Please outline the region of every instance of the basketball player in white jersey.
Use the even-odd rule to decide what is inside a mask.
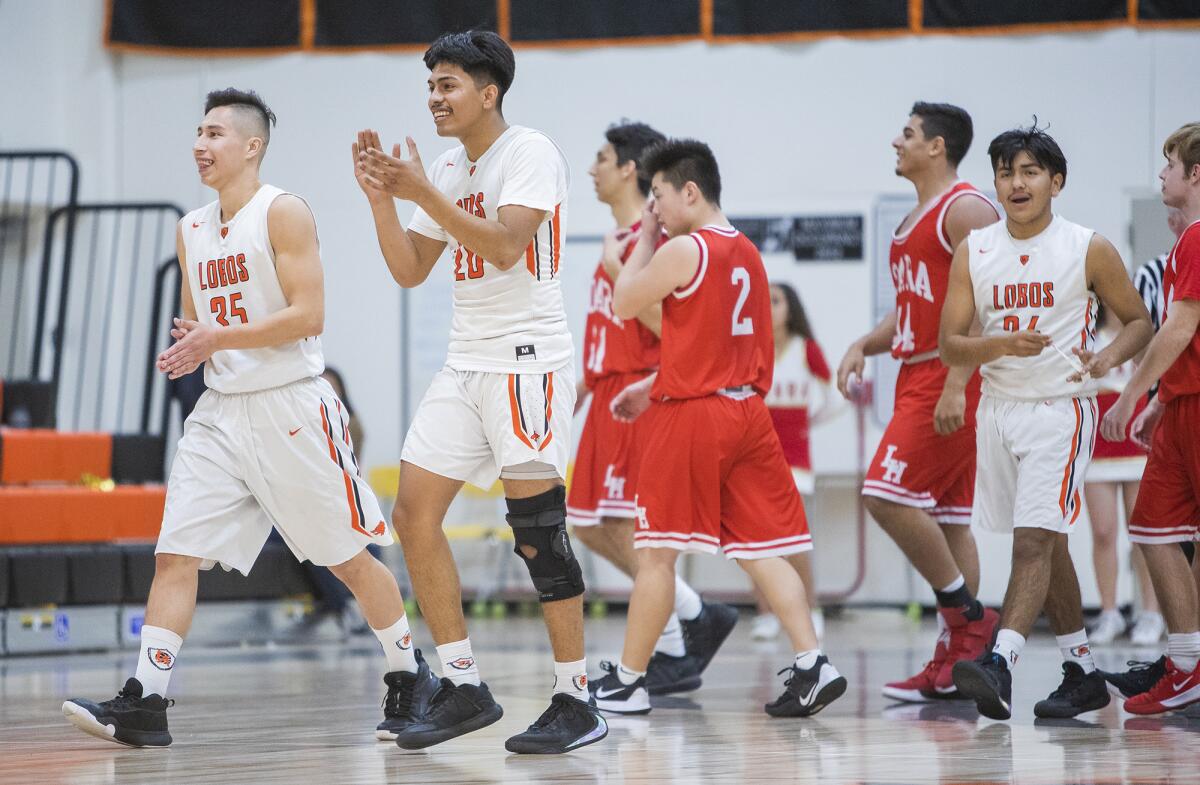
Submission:
[[[975,701],[981,713],[996,720],[1011,717],[1011,670],[1040,611],[1045,609],[1064,660],[1062,685],[1033,708],[1038,717],[1070,717],[1105,706],[1110,701],[1103,678],[1095,669],[1083,623],[1079,584],[1067,547],[1067,535],[1081,512],[1080,493],[1095,440],[1097,421],[1094,381],[1141,350],[1153,335],[1149,317],[1116,249],[1104,237],[1054,214],[1051,203],[1066,183],[1066,160],[1055,140],[1034,126],[1001,133],[989,146],[998,198],[1007,220],[973,232],[956,248],[940,329],[940,355],[948,366],[982,366],[983,387],[978,416],[976,489],[972,523],[986,529],[1013,533],[1012,568],[996,643],[977,659],[956,662],[952,676],[959,691]],[[1096,298],[1122,323],[1119,334],[1104,350],[1094,354]],[[968,335],[976,318],[982,326],[982,335]]]
[[[418,655],[413,649],[403,603],[394,575],[365,549],[368,544],[393,542],[374,495],[359,473],[348,431],[348,414],[329,384],[319,377],[325,367],[319,338],[324,322],[323,274],[314,219],[305,200],[260,181],[259,173],[275,116],[256,93],[229,89],[209,93],[193,150],[201,182],[216,191],[219,199],[186,215],[177,226],[183,318],[175,320],[175,343],[158,357],[158,368],[174,380],[205,364],[206,391],[187,420],[172,466],[136,669],[116,698],[99,703],[72,698],[62,710],[72,724],[93,735],[130,746],[165,746],[171,743],[166,717],[168,684],[196,606],[198,571],[216,565],[248,573],[274,525],[298,559],[329,567],[351,590],[388,656],[388,706],[393,706],[400,681],[406,680],[409,710],[421,711],[437,684],[424,665],[417,685]],[[411,717],[386,714],[378,732],[398,731]]]
[[[605,738],[608,726],[588,699],[582,615],[583,577],[566,532],[565,482],[575,390],[572,340],[567,327],[559,278],[569,172],[564,154],[544,133],[506,123],[501,106],[516,70],[511,48],[494,32],[473,31],[442,36],[427,49],[423,60],[430,70],[428,103],[438,134],[461,142],[437,158],[426,174],[411,137],[405,161],[397,144],[387,156],[374,132],[361,132],[354,148],[356,178],[370,202],[382,254],[396,282],[414,288],[428,278],[446,246],[452,246],[453,262],[434,274],[453,276],[454,312],[447,361],[422,399],[404,443],[394,521],[404,549],[415,592],[437,648],[445,677],[423,721],[398,734],[397,745],[418,750],[489,725],[503,714],[478,672],[465,624],[458,573],[442,526],[447,509],[465,481],[486,489],[501,478],[518,555],[525,561],[542,606],[554,655],[555,686],[550,706],[528,730],[505,743],[511,753],[563,753]],[[398,221],[394,199],[417,205],[407,230]]]

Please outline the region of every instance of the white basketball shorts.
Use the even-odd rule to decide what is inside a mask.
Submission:
[[[164,518],[156,552],[200,557],[206,570],[216,563],[247,575],[274,525],[297,558],[326,566],[346,562],[369,544],[391,545],[392,537],[373,492],[360,474],[353,452],[345,409],[327,382],[315,376],[277,388],[238,394],[222,394],[210,389],[203,394],[185,424],[168,481]]]
[[[1024,401],[1006,399],[984,394],[981,400],[977,422],[977,468],[972,523],[990,531],[1011,532],[1014,528],[1032,527],[1067,533],[1079,517],[1082,507],[1081,492],[1095,442],[1098,417],[1095,398],[1087,397]]]
[[[403,445],[402,460],[437,474],[488,489],[499,476],[508,479],[565,479],[571,446],[571,429],[576,392],[573,366],[569,364],[554,372],[514,374],[458,370],[444,366],[434,377],[417,410]]]

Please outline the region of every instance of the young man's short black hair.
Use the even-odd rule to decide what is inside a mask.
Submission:
[[[456,65],[471,76],[477,87],[494,84],[498,87],[497,109],[501,110],[503,98],[513,81],[515,73],[515,59],[511,47],[498,35],[492,31],[473,30],[465,32],[444,34],[434,41],[426,51],[423,58],[425,65],[432,71],[438,64],[445,63]]]
[[[231,87],[225,89],[212,91],[207,94],[205,104],[205,114],[218,107],[229,106],[246,113],[251,117],[256,127],[256,133],[264,139],[264,149],[270,138],[270,127],[276,123],[276,115],[255,91],[244,91]]]
[[[633,160],[637,166],[637,185],[642,195],[648,195],[650,190],[650,177],[642,168],[639,161],[644,151],[652,145],[666,140],[666,136],[646,124],[638,122],[621,121],[621,123],[612,125],[605,131],[605,138],[613,147],[617,157],[618,166]]]
[[[1042,129],[1037,128],[1035,117],[1034,124],[1026,128],[1022,127],[1003,132],[993,139],[988,148],[988,153],[994,173],[1000,167],[1010,168],[1017,155],[1023,151],[1028,153],[1038,165],[1047,170],[1052,178],[1056,174],[1062,175],[1062,185],[1066,186],[1067,164],[1064,154],[1056,141]]]
[[[694,139],[670,139],[654,144],[647,149],[642,157],[641,168],[649,178],[660,172],[664,179],[678,190],[690,181],[695,183],[707,201],[718,207],[720,203],[721,181],[716,159],[708,145]]]
[[[962,108],[946,103],[934,103],[919,101],[913,105],[910,114],[919,117],[922,122],[922,130],[926,140],[941,136],[945,144],[947,160],[956,168],[968,152],[973,139],[973,124],[970,115]]]

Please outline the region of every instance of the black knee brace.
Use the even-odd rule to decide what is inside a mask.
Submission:
[[[515,551],[525,562],[541,602],[567,599],[581,595],[585,591],[581,568],[572,550],[566,527],[565,487],[560,486],[546,492],[526,499],[505,499],[509,512],[505,519],[514,531]],[[523,547],[529,547],[536,552],[531,558],[523,552]]]
[[[1179,544],[1185,555],[1188,560],[1189,564],[1193,564],[1196,557],[1196,544],[1193,542],[1181,542]]]

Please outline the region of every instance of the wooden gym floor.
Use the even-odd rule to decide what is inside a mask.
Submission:
[[[1048,635],[1036,635],[1015,669],[1015,719],[1003,724],[979,718],[970,704],[955,702],[921,706],[890,706],[879,693],[880,684],[919,670],[932,647],[933,624],[914,625],[895,612],[851,611],[828,625],[825,649],[851,684],[846,695],[814,719],[769,719],[760,709],[782,689],[775,672],[791,659],[785,642],[752,643],[745,616],[695,693],[655,700],[653,713],[643,718],[611,718],[609,739],[567,756],[518,756],[505,753],[502,740],[534,720],[547,703],[552,674],[540,620],[473,621],[470,628],[482,672],[505,711],[504,719],[488,729],[416,754],[372,738],[380,713],[382,657],[373,638],[355,638],[349,644],[221,649],[184,648],[171,688],[177,703],[169,715],[174,744],[170,749],[129,749],[88,737],[67,724],[58,708],[67,696],[109,699],[128,675],[131,653],[0,659],[0,783],[39,783],[257,783],[599,783],[790,782],[811,783],[1200,783],[1200,718],[1131,718],[1113,705],[1076,721],[1034,722],[1031,705],[1058,685],[1059,655]],[[590,667],[619,650],[623,617],[588,622]],[[1159,652],[1106,646],[1098,653],[1102,667],[1116,668],[1130,658],[1155,658]],[[417,645],[428,638],[418,626]]]

